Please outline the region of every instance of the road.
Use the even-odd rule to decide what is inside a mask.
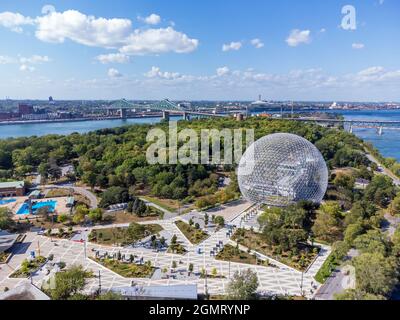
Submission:
[[[400,179],[396,176],[389,170],[382,165],[374,156],[367,152],[366,151],[366,155],[369,160],[375,163],[380,167],[384,170],[383,171],[382,173],[390,177],[393,181],[393,182],[396,186],[400,186]]]
[[[319,289],[315,295],[315,300],[334,300],[334,295],[341,293],[345,290],[346,278],[348,278],[343,271],[341,266],[333,271],[330,277],[326,281]],[[348,253],[345,260],[350,260],[355,257],[359,255],[358,251],[352,248]]]

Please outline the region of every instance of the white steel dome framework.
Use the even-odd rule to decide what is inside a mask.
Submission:
[[[240,189],[244,197],[251,202],[256,203],[261,203],[273,206],[283,207],[297,202],[303,200],[307,200],[316,203],[320,203],[326,193],[328,182],[328,171],[325,160],[317,148],[307,140],[299,136],[286,133],[278,133],[263,137],[250,146],[242,157],[238,169],[238,180]]]

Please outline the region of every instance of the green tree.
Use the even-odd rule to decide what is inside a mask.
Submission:
[[[259,285],[257,275],[253,270],[248,269],[245,271],[240,272],[236,271],[228,285],[227,292],[227,298],[233,300],[250,300],[256,298],[256,292]]]
[[[3,208],[0,208],[0,229],[7,229],[11,226],[13,222],[12,217],[12,212],[7,208]]]
[[[100,208],[96,208],[98,209],[94,209],[90,210],[88,215],[91,220],[95,222],[97,222],[102,221],[103,217],[103,210]]]
[[[385,235],[379,230],[370,230],[366,233],[356,237],[353,243],[356,249],[360,250],[363,253],[379,253],[385,256],[388,254],[389,248],[389,244],[387,239]]]
[[[55,288],[51,290],[51,295],[52,299],[57,300],[65,300],[74,295],[84,288],[88,274],[87,272],[83,270],[82,266],[72,266],[67,270],[60,272],[56,273],[55,278]]]
[[[395,196],[395,188],[391,178],[385,175],[375,175],[370,183],[365,190],[364,196],[365,200],[370,201],[381,207],[387,207]]]
[[[393,200],[390,204],[388,210],[391,215],[395,216],[400,214],[400,194],[398,194]]]
[[[396,263],[393,258],[385,258],[381,253],[364,253],[353,259],[353,264],[356,270],[356,281],[357,289],[370,294],[385,296],[391,293],[397,281],[398,272]]]

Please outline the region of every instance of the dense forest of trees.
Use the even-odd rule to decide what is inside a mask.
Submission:
[[[0,141],[0,179],[23,178],[27,174],[34,171],[40,172],[44,177],[58,178],[60,174],[59,166],[69,162],[75,166],[77,178],[90,186],[105,189],[112,187],[129,188],[133,186],[146,190],[157,197],[182,200],[186,198],[192,199],[216,193],[218,185],[218,177],[215,173],[215,167],[208,165],[149,165],[146,160],[146,150],[150,143],[146,142],[146,134],[152,126],[148,125],[136,125],[111,129],[105,129],[85,134],[72,134],[68,136],[49,135],[42,137],[17,138]],[[179,123],[179,130],[183,128],[193,128],[199,133],[201,129],[214,128],[218,129],[227,128],[254,128],[256,139],[268,134],[278,132],[290,132],[304,137],[316,145],[322,152],[330,167],[344,167],[349,166],[358,167],[368,165],[369,161],[362,152],[362,147],[359,139],[348,133],[315,125],[284,121],[251,118],[243,122],[238,122],[233,119],[212,119]],[[156,125],[168,132],[168,127],[166,123]],[[234,171],[233,166],[226,166],[227,171]]]

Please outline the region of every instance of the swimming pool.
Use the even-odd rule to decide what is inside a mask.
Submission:
[[[34,203],[32,206],[32,213],[35,214],[36,214],[39,209],[44,207],[48,207],[49,212],[53,213],[55,210],[57,205],[57,201],[53,200],[48,200],[50,201],[38,202]],[[17,215],[25,215],[30,214],[29,208],[29,204],[27,203],[23,203],[17,212]]]
[[[16,202],[16,199],[0,199],[0,205],[5,205],[11,203]]]

